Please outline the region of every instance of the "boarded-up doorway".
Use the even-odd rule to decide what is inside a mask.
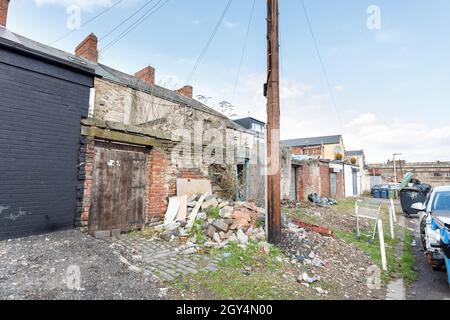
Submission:
[[[118,229],[122,231],[129,231],[136,227],[140,227],[145,223],[147,191],[147,165],[148,151],[144,148],[108,143],[96,142],[95,148],[94,179],[93,192],[91,210],[89,217],[89,231],[91,232]]]

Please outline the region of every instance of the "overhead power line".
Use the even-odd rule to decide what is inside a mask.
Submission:
[[[100,41],[106,38],[115,31],[128,21],[135,16],[140,12],[147,6],[155,0],[149,0],[142,6],[138,9],[132,14],[128,16],[128,17],[118,24],[99,39],[99,41]]]
[[[188,76],[186,82],[187,83],[189,83],[196,72],[203,59],[206,54],[220,27],[233,1],[234,0],[228,0],[228,2],[223,12],[213,30],[206,44],[201,53],[197,59],[192,70]]]
[[[253,19],[254,12],[256,1],[257,0],[253,0],[251,11],[247,28],[245,36],[244,43],[241,54],[238,68],[237,75],[233,90],[232,99],[231,103],[233,104],[235,98],[237,87],[239,83],[241,71],[247,47],[250,30]]]
[[[341,115],[340,114],[339,109],[337,105],[335,97],[329,78],[328,74],[326,70],[325,65],[320,52],[318,44],[309,16],[304,0],[300,0],[302,5],[303,9],[311,36],[314,43],[315,48],[321,67],[329,92],[332,103],[339,120],[340,124],[340,125],[343,129],[343,124]]]
[[[103,48],[99,51],[103,53],[119,42],[119,41],[125,37],[132,31],[151,16],[154,14],[167,4],[170,0],[167,0],[163,2],[163,0],[159,0],[157,3],[148,10],[137,20],[121,33],[115,38],[103,47]]]
[[[125,0],[118,0],[118,1],[114,3],[114,4],[102,11],[96,15],[90,18],[80,25],[80,27],[83,27],[93,21],[100,17],[118,5],[124,1]],[[64,34],[58,38],[54,41],[50,43],[52,45],[56,43],[70,35],[77,31],[79,29],[74,29]]]

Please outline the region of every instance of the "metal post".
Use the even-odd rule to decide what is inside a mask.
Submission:
[[[268,27],[267,33],[268,65],[268,77],[265,91],[267,98],[267,145],[268,159],[270,163],[269,171],[267,176],[268,194],[268,239],[270,243],[276,244],[280,242],[281,238],[281,203],[280,199],[281,195],[280,178],[280,108],[279,85],[279,45],[278,22],[278,0],[268,0],[268,15],[267,19]]]

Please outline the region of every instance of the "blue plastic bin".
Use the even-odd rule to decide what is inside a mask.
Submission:
[[[381,198],[386,199],[390,198],[389,197],[389,189],[387,188],[382,188],[381,191]]]
[[[373,191],[373,197],[376,198],[380,198],[381,196],[381,190],[378,188],[374,188]]]

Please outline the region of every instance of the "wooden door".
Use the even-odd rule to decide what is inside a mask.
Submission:
[[[119,229],[123,231],[128,231],[136,227],[140,227],[145,223],[147,190],[147,164],[148,154],[145,148],[132,147],[114,144],[96,143],[95,152],[93,192],[90,215],[89,232]]]

